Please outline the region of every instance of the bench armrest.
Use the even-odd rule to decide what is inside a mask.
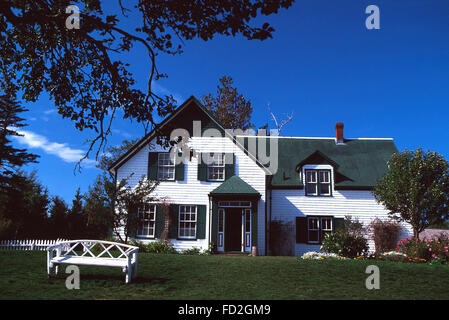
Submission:
[[[51,251],[56,250],[61,247],[61,244],[57,244],[50,246],[46,248],[47,251]]]

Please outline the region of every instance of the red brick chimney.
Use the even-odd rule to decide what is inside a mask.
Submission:
[[[335,127],[336,131],[336,140],[337,144],[345,143],[344,142],[344,137],[343,133],[344,125],[343,123],[336,123]]]

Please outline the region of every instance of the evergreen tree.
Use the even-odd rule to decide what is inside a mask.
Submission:
[[[27,125],[22,122],[25,120],[18,115],[28,110],[18,104],[12,99],[8,99],[6,95],[4,95],[0,97],[0,192],[11,185],[11,181],[17,169],[26,164],[31,162],[35,162],[38,156],[29,153],[24,149],[19,149],[12,146],[10,137],[22,135],[16,130]]]
[[[226,129],[240,129],[245,130],[253,127],[251,120],[251,115],[253,110],[250,101],[245,99],[243,95],[239,94],[233,84],[233,79],[228,76],[224,76],[219,79],[220,83],[217,87],[217,92],[215,97],[211,94],[206,95],[202,99],[203,104],[220,122],[224,127]]]
[[[53,238],[61,238],[65,239],[69,237],[69,223],[68,216],[69,210],[68,206],[64,200],[58,196],[54,196],[52,199],[52,203],[49,212],[50,216],[50,220],[51,232]]]
[[[83,196],[81,192],[79,187],[76,192],[75,197],[72,201],[72,206],[68,214],[68,221],[69,233],[68,237],[71,239],[81,239],[87,237],[87,222],[84,205]]]
[[[7,188],[0,195],[0,236],[4,239],[19,239],[42,238],[46,239],[50,233],[47,212],[50,201],[47,189],[37,180],[35,171],[29,174],[19,171],[17,174],[13,175],[11,187]]]

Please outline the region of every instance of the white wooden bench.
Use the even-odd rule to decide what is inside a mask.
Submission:
[[[117,267],[122,269],[126,274],[126,283],[128,283],[137,276],[137,265],[138,261],[137,257],[138,251],[138,247],[114,242],[95,240],[73,240],[60,242],[47,248],[47,273],[50,277],[53,270],[58,274],[58,267],[60,264]],[[81,248],[82,252],[74,251]]]

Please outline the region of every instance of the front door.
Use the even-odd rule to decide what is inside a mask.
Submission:
[[[242,208],[226,208],[225,210],[226,214],[225,219],[225,251],[242,251]]]

